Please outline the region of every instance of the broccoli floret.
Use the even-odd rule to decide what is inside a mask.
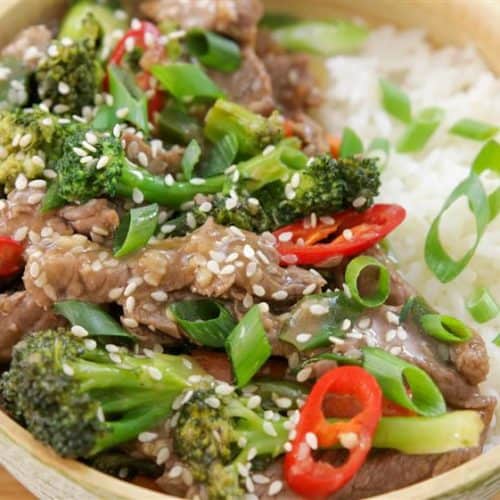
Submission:
[[[27,64],[13,57],[9,57],[0,59],[0,110],[13,110],[24,106],[28,103],[30,91],[30,80],[31,70]]]
[[[74,133],[66,140],[60,158],[52,165],[57,174],[57,195],[68,202],[83,202],[95,197],[104,196],[113,197],[117,195],[133,199],[135,190],[139,191],[145,201],[158,203],[165,206],[178,207],[182,204],[189,201],[198,193],[211,194],[221,190],[225,181],[224,176],[212,177],[199,185],[188,182],[175,182],[171,185],[166,185],[164,177],[155,176],[146,170],[138,167],[128,161],[120,139],[108,134],[101,134],[84,127],[74,128]]]
[[[278,114],[274,113],[268,118],[261,116],[250,111],[246,108],[237,104],[225,100],[219,99],[209,111],[205,119],[205,136],[215,143],[228,134],[232,134],[237,139],[238,145],[238,155],[242,158],[248,158],[258,154],[267,146],[275,144],[281,140],[283,136],[283,123],[282,119]]]
[[[96,347],[64,330],[51,330],[28,336],[16,346],[10,368],[0,379],[0,403],[39,440],[49,445],[63,457],[88,458],[100,452],[136,438],[140,433],[152,428],[168,416],[175,398],[190,386],[189,376],[203,373],[194,362],[186,363],[184,357],[156,353],[148,357],[131,354],[123,348],[111,354],[102,347]]]
[[[174,448],[180,459],[190,468],[194,479],[207,485],[208,497],[214,499],[241,498],[245,493],[240,484],[240,471],[249,463],[255,466],[259,460],[271,459],[283,453],[283,448],[288,438],[287,423],[288,419],[276,412],[271,420],[266,420],[262,410],[248,408],[247,397],[234,393],[221,396],[213,386],[196,390],[188,402],[180,409],[178,421],[173,430]]]
[[[344,197],[346,206],[351,206],[356,199],[359,202],[355,204],[358,209],[363,209],[367,208],[373,204],[373,199],[377,196],[380,186],[380,171],[376,160],[372,158],[367,158],[351,157],[337,160],[340,176],[344,182]]]
[[[88,37],[74,42],[67,38],[61,41],[54,40],[48,50],[47,55],[40,62],[35,72],[39,98],[44,101],[49,103],[54,112],[60,115],[81,114],[83,106],[94,106],[95,97],[100,89],[105,72],[97,58],[98,41],[101,35],[101,28],[93,16],[87,16],[84,29]]]
[[[30,110],[0,111],[0,184],[4,186],[7,192],[13,188],[17,176],[22,173],[29,179],[40,177],[44,169],[48,156],[58,154],[59,142],[58,136],[63,133],[62,128],[50,114],[37,108]]]

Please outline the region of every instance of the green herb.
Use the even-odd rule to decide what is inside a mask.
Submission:
[[[56,313],[63,316],[74,326],[79,326],[83,328],[88,332],[89,336],[98,337],[119,337],[127,339],[134,339],[134,337],[127,331],[114,319],[97,305],[92,303],[75,300],[66,300],[54,304],[54,309]]]
[[[466,138],[478,141],[484,141],[489,139],[496,135],[499,130],[497,126],[483,122],[468,118],[463,118],[455,123],[449,130],[450,133],[456,135]]]
[[[187,100],[196,98],[213,99],[224,97],[224,93],[207,75],[200,67],[194,64],[182,63],[175,63],[167,65],[157,65],[153,66],[152,71],[153,76],[159,81],[163,88],[179,100]]]
[[[382,95],[382,104],[385,110],[391,115],[405,123],[409,123],[411,121],[412,117],[411,103],[409,97],[398,87],[392,83],[381,78],[379,81],[380,88]]]
[[[354,130],[348,127],[344,128],[340,148],[340,157],[343,158],[352,156],[363,153],[363,145],[361,140]]]
[[[425,332],[430,336],[435,338],[440,341],[450,343],[459,343],[467,341],[471,339],[473,335],[472,331],[461,321],[451,316],[436,314],[425,314],[420,317],[419,322]]]
[[[403,135],[399,140],[396,148],[398,152],[417,152],[423,149],[438,127],[444,116],[444,111],[439,108],[426,108],[419,112],[415,119],[409,124],[407,129]]]
[[[500,347],[500,333],[493,341],[493,342],[496,346]]]
[[[199,60],[205,66],[224,72],[232,72],[238,69],[241,64],[241,52],[238,44],[232,40],[221,36],[212,32],[199,29],[191,29],[186,36],[186,44],[189,52]]]
[[[200,345],[217,348],[224,347],[226,339],[236,325],[236,321],[228,310],[219,302],[209,299],[197,299],[195,300],[187,300],[176,302],[170,305],[168,309],[174,317],[176,321],[190,338]]]
[[[259,370],[271,355],[271,348],[263,325],[259,306],[255,305],[248,311],[231,333],[226,341],[226,350],[231,361],[238,388],[246,385]]]
[[[390,294],[390,274],[386,267],[373,257],[362,255],[352,259],[346,267],[345,276],[346,283],[353,297],[360,305],[371,308],[380,306],[386,301]],[[369,267],[373,267],[377,268],[379,272],[376,289],[370,296],[362,296],[358,288],[358,279],[362,272]]]
[[[185,151],[182,159],[181,164],[182,169],[185,180],[191,180],[193,171],[195,167],[198,163],[200,159],[202,151],[198,143],[195,139],[192,139],[188,145]]]
[[[158,224],[159,205],[155,204],[149,205],[132,209],[122,219],[116,232],[113,244],[114,257],[123,257],[140,249],[147,245],[150,239],[154,234]]]
[[[466,305],[469,312],[473,319],[479,323],[484,323],[493,319],[497,316],[500,310],[498,305],[488,289],[483,287],[475,290],[467,301]]]

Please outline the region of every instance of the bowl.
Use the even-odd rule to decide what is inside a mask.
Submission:
[[[266,0],[267,9],[313,18],[362,16],[371,24],[391,23],[403,27],[420,27],[426,29],[432,41],[438,44],[448,43],[455,44],[474,43],[493,70],[500,74],[500,58],[497,53],[500,42],[500,2],[489,0],[405,0],[307,0],[289,0],[284,9],[282,0]],[[29,433],[0,411],[0,463],[35,495],[40,498],[64,499],[75,498],[86,500],[101,498],[131,500],[163,500],[174,497],[137,486],[103,474],[75,461],[62,459],[52,451],[35,440]],[[500,492],[500,445],[488,452],[473,460],[439,476],[399,490],[372,499],[384,500],[463,499],[490,499]],[[6,43],[23,27],[52,19],[61,12],[66,2],[62,0],[1,0],[0,5],[0,46]]]

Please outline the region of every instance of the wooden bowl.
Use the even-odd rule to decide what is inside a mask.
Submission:
[[[363,16],[372,24],[390,23],[403,27],[417,26],[426,29],[434,42],[460,44],[474,42],[493,70],[500,74],[500,56],[497,51],[500,44],[500,2],[492,0],[290,0],[284,5],[282,0],[267,0],[268,10],[285,11],[305,17]],[[0,411],[0,463],[39,498],[64,499],[78,498],[82,500],[99,498],[133,500],[158,500],[172,497],[136,486],[105,475],[74,461],[62,459],[32,438],[30,434]],[[490,499],[500,492],[500,445],[487,453],[442,475],[403,489],[371,499],[397,500],[445,498],[450,499]],[[0,46],[6,43],[23,27],[52,19],[59,14],[65,4],[64,0],[0,0]]]

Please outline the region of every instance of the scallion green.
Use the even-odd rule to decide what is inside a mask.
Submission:
[[[87,302],[75,300],[67,300],[58,302],[54,304],[54,309],[56,313],[63,316],[74,326],[80,326],[92,337],[118,337],[128,339],[134,339],[134,337],[106,312],[101,309],[98,305]]]
[[[493,140],[489,140],[482,148],[474,160],[472,167],[472,171],[480,176],[483,172],[488,170],[500,176],[500,144]],[[500,188],[498,188],[488,195],[488,201],[490,212],[490,221],[496,217],[500,211]]]
[[[421,110],[416,117],[408,126],[405,132],[398,142],[396,148],[398,152],[417,152],[423,149],[438,127],[442,120],[445,112],[439,108],[434,107]]]
[[[185,39],[189,53],[194,56],[205,66],[224,72],[232,72],[238,69],[241,64],[241,52],[238,44],[232,40],[224,37],[212,32],[199,29],[192,29],[187,34]]]
[[[483,122],[468,118],[464,118],[459,120],[450,128],[449,133],[477,141],[484,141],[489,139],[496,135],[499,129],[497,126]]]
[[[409,97],[399,87],[384,79],[380,79],[379,83],[382,96],[382,104],[385,110],[394,117],[405,123],[409,123],[411,121],[412,117],[411,103]]]
[[[66,204],[66,200],[59,196],[59,187],[58,189],[57,181],[53,181],[49,186],[42,200],[40,211],[42,213],[47,213],[63,206]]]
[[[191,300],[178,301],[170,305],[168,309],[187,336],[197,343],[204,346],[217,348],[224,347],[226,339],[236,325],[236,321],[231,314],[222,304],[217,301],[209,299],[197,299]]]
[[[238,388],[246,385],[259,370],[271,355],[271,347],[263,325],[259,306],[255,305],[248,311],[231,333],[226,341],[226,350],[231,361]]]
[[[498,335],[497,335],[493,341],[493,342],[496,346],[500,347],[500,334]]]
[[[386,267],[373,257],[362,255],[351,260],[347,266],[345,272],[345,280],[353,299],[363,306],[372,308],[380,306],[386,301],[390,294],[390,285],[391,283],[390,274]],[[379,272],[376,290],[370,295],[366,296],[362,296],[358,288],[358,280],[362,272],[366,269],[372,267],[377,268]]]
[[[362,366],[376,378],[386,398],[420,415],[432,417],[444,414],[446,410],[446,403],[439,389],[426,372],[414,365],[381,349],[370,347],[366,347],[362,349],[364,359]]]
[[[451,316],[436,314],[424,314],[419,318],[419,322],[426,334],[437,339],[437,340],[448,343],[458,343],[467,341],[471,339],[473,335],[472,330],[466,326],[463,322]]]
[[[475,290],[467,301],[466,305],[469,312],[473,319],[479,323],[484,323],[493,319],[499,314],[500,310],[499,306],[487,288],[482,287]]]
[[[209,157],[205,165],[203,165],[202,172],[204,177],[209,177],[221,174],[230,166],[232,165],[236,158],[238,151],[238,141],[235,135],[229,132],[216,142],[210,152]]]
[[[184,63],[176,63],[165,65],[154,65],[152,68],[152,74],[158,80],[162,87],[179,100],[187,100],[196,98],[211,99],[216,99],[220,97],[224,97],[224,93],[207,75],[202,68],[194,64]]]
[[[339,154],[341,158],[353,156],[359,154],[363,153],[363,144],[361,140],[354,130],[346,126],[343,131]]]
[[[339,54],[355,52],[363,46],[368,34],[368,30],[364,27],[352,22],[344,21],[301,21],[296,23],[284,24],[272,31],[273,38],[283,47],[291,51],[304,52],[327,57]]]
[[[200,159],[202,151],[198,143],[195,139],[192,139],[186,148],[181,162],[182,171],[184,176],[185,180],[191,180],[193,171],[195,167],[198,163]]]
[[[159,206],[155,204],[145,206],[132,209],[123,217],[116,232],[113,244],[114,257],[123,257],[144,247],[155,232],[158,222]]]

